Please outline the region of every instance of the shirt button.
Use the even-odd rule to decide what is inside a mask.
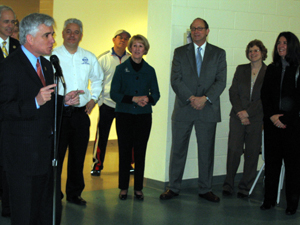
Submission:
[[[135,93],[136,94],[139,92],[136,90]]]
[[[136,80],[140,79],[138,78],[140,77],[136,77]]]

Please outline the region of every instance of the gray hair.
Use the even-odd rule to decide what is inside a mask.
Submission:
[[[14,19],[16,19],[16,15],[12,8],[8,6],[4,5],[0,5],[0,19],[2,15],[3,10],[4,11],[12,11],[14,15]]]
[[[78,25],[80,29],[81,34],[83,31],[83,26],[81,21],[75,18],[69,18],[71,19],[67,19],[64,23],[64,27],[63,30],[65,30],[65,28],[66,28],[68,24],[74,23]]]
[[[29,34],[35,37],[36,34],[39,30],[39,26],[43,24],[49,27],[54,25],[55,23],[53,18],[48,15],[44,14],[37,13],[33,13],[25,17],[21,20],[19,29],[20,31],[19,36],[20,40],[20,44],[23,45],[26,43],[26,36]]]

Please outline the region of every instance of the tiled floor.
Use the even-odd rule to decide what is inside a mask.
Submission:
[[[284,191],[282,195],[280,204],[273,209],[266,211],[259,210],[263,197],[263,189],[262,181],[259,182],[250,198],[244,199],[238,199],[235,195],[231,197],[223,197],[221,194],[221,184],[214,186],[214,193],[221,197],[221,203],[212,203],[198,197],[196,188],[182,190],[179,196],[173,199],[165,201],[159,200],[159,195],[163,191],[145,187],[144,192],[145,197],[144,201],[139,201],[133,198],[133,190],[129,188],[129,195],[127,200],[123,201],[118,199],[118,153],[116,143],[112,142],[109,146],[104,169],[100,177],[94,177],[90,176],[90,169],[92,153],[92,146],[88,149],[84,171],[86,186],[82,196],[89,203],[84,207],[68,203],[63,198],[63,208],[62,225],[97,225],[101,224],[118,225],[203,225],[210,224],[223,225],[253,225],[258,224],[283,225],[287,224],[292,225],[300,225],[300,214],[299,210],[294,216],[285,216],[285,207],[286,207]],[[7,225],[11,223],[9,219],[0,217],[0,225]],[[65,183],[66,173],[64,169],[61,183]]]

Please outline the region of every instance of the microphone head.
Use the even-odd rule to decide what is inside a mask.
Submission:
[[[52,64],[57,63],[59,63],[59,58],[55,55],[51,55],[50,60]]]

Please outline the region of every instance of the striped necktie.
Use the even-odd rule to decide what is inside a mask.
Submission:
[[[9,55],[8,54],[6,47],[5,47],[7,42],[5,40],[2,44],[2,50],[4,58],[5,58]]]
[[[41,66],[38,58],[37,61],[36,65],[37,69],[37,73],[44,87],[45,86],[46,86],[45,78],[44,77],[42,73]]]

